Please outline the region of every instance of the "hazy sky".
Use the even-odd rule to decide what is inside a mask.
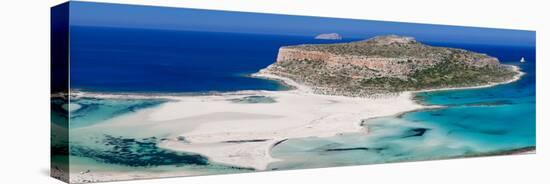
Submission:
[[[535,31],[523,31],[452,26],[447,26],[374,21],[296,16],[220,11],[144,6],[79,2],[72,1],[71,6],[71,25],[88,26],[126,27],[133,28],[165,29],[203,31],[252,33],[261,34],[294,35],[312,36],[322,33],[336,32],[346,38],[361,39],[383,34],[392,34],[412,36],[422,41],[439,42],[472,43],[478,44],[535,46]]]

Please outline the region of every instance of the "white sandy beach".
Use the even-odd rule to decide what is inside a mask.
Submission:
[[[375,99],[320,95],[314,94],[302,90],[308,88],[294,84],[298,89],[289,91],[244,91],[219,95],[199,96],[169,96],[170,101],[158,107],[139,111],[133,114],[113,119],[107,122],[74,131],[75,132],[100,129],[104,132],[111,132],[115,135],[130,136],[163,136],[168,139],[164,141],[158,146],[167,149],[195,153],[208,157],[210,161],[226,165],[264,170],[272,162],[276,161],[269,153],[274,144],[287,139],[310,137],[328,137],[348,133],[368,132],[360,125],[362,120],[377,117],[388,116],[425,107],[411,100],[412,93],[407,92],[399,95]],[[276,103],[235,103],[230,100],[248,96],[263,96],[275,99]]]
[[[355,98],[318,95],[298,91],[272,92],[258,92],[254,94],[276,98],[277,103],[255,104],[241,104],[228,101],[229,98],[236,98],[232,95],[217,97],[182,98],[178,101],[164,105],[150,114],[149,118],[154,121],[164,121],[178,119],[195,119],[203,122],[191,130],[173,134],[170,140],[163,142],[160,146],[167,149],[198,153],[207,157],[212,161],[235,166],[251,168],[258,170],[265,170],[270,162],[277,161],[270,156],[270,149],[275,143],[287,139],[309,137],[328,137],[346,133],[366,132],[365,128],[360,126],[361,120],[376,117],[387,116],[407,111],[415,110],[424,107],[411,101],[411,93],[404,93],[398,96],[376,99]],[[177,136],[184,137],[187,142],[178,141]]]

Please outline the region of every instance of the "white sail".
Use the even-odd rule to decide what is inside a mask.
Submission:
[[[526,62],[525,61],[525,58],[523,56],[520,61],[522,63]]]

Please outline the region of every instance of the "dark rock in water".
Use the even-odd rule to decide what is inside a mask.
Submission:
[[[102,162],[110,164],[116,164],[137,167],[149,167],[167,165],[208,165],[208,162],[207,158],[194,154],[176,152],[163,149],[156,146],[157,139],[154,137],[142,139],[127,138],[110,136],[106,134],[102,141],[106,148],[92,148],[71,143],[70,154],[74,156],[90,158]]]
[[[183,136],[178,136],[177,139],[177,141],[185,143],[191,143]]]
[[[324,150],[327,152],[344,151],[358,151],[356,150],[365,151],[374,151],[378,152],[386,149],[384,148],[377,148],[361,147],[355,147],[351,148],[336,148],[328,149]]]
[[[509,100],[496,100],[498,101],[483,102],[475,103],[470,103],[464,105],[466,106],[493,106],[510,105],[515,103]]]
[[[283,139],[283,140],[276,142],[272,147],[278,146],[279,145],[288,140],[289,139]]]
[[[264,142],[270,139],[253,139],[251,140],[235,140],[225,141],[222,143],[242,143],[257,142]]]
[[[368,123],[368,119],[365,119],[361,120],[360,126],[364,126]]]
[[[434,116],[441,116],[444,114],[438,113],[432,113],[429,115]]]
[[[422,136],[428,131],[431,129],[423,128],[413,128],[408,130],[404,133],[405,135],[400,138],[406,138]]]

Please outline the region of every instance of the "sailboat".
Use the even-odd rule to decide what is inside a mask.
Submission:
[[[520,61],[520,63],[525,63],[526,62],[524,57],[522,57]]]

